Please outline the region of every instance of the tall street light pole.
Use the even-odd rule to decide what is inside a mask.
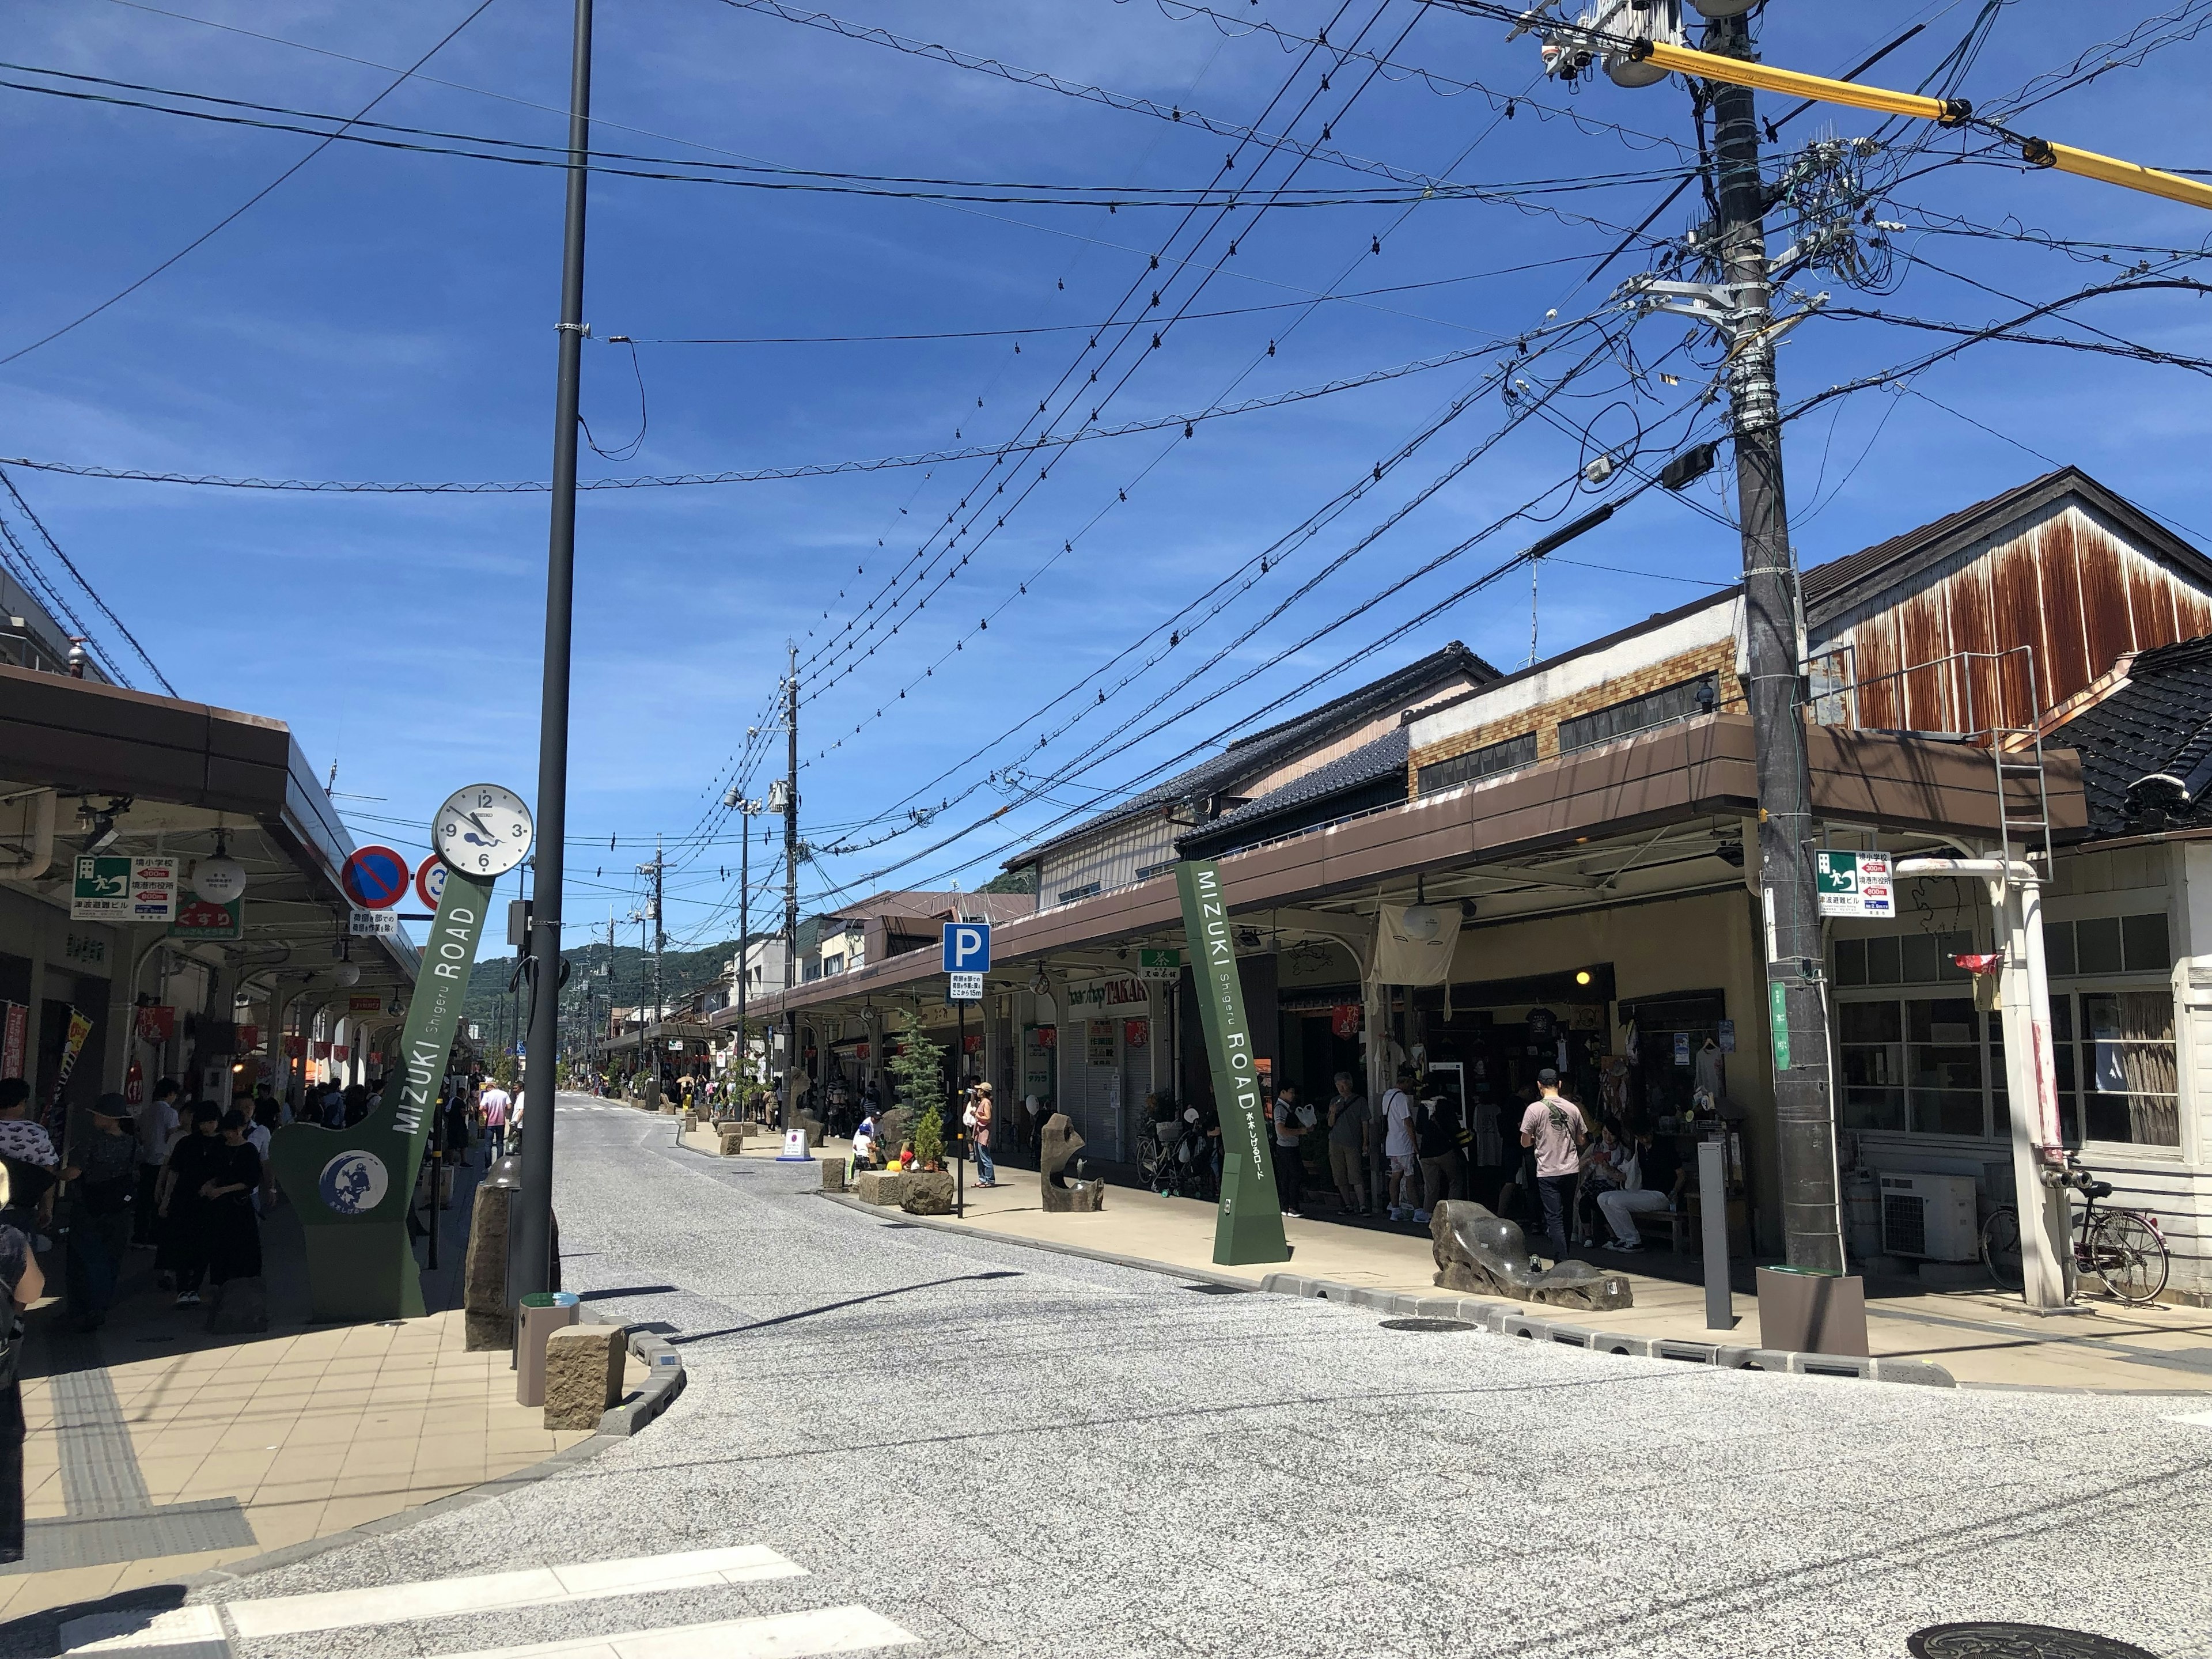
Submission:
[[[789,994],[798,982],[798,968],[799,767],[799,679],[795,643],[788,647],[788,671],[786,689],[786,722],[787,742],[787,767],[784,793],[786,960],[785,963],[787,1060],[784,1117],[781,1127],[787,1131],[797,1121],[801,1061],[796,1012],[789,1006]]]
[[[509,1271],[509,1297],[549,1290],[554,1276],[552,1199],[562,898],[563,890],[579,414],[588,156],[592,0],[574,0],[571,92],[561,308],[557,331],[556,406],[547,580],[532,955],[520,1213],[515,1253]]]

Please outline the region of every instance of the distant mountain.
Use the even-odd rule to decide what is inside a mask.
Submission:
[[[574,1030],[589,994],[598,1029],[604,1030],[609,1006],[653,1005],[653,955],[634,945],[617,945],[611,952],[604,942],[582,944],[562,953],[571,969],[560,999],[563,1014]],[[486,1047],[495,1048],[528,1017],[520,994],[524,982],[515,974],[516,958],[512,955],[480,960],[472,971],[464,1018],[477,1024]],[[662,997],[672,1015],[685,1006],[693,992],[720,975],[738,951],[738,940],[686,951],[667,951],[661,958]],[[611,966],[611,975],[598,971]]]

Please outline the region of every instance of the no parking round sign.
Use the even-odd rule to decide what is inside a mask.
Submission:
[[[372,845],[357,849],[348,857],[341,873],[341,886],[347,897],[357,908],[379,911],[393,907],[404,897],[414,872],[405,856],[388,847]]]

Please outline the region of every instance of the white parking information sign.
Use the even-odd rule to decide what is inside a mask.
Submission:
[[[1816,884],[1820,915],[1888,919],[1894,916],[1894,896],[1890,856],[1885,853],[1830,850],[1819,851],[1816,861]]]
[[[947,975],[948,982],[947,998],[949,1001],[967,1002],[980,1001],[983,994],[984,975],[979,972],[952,972]]]

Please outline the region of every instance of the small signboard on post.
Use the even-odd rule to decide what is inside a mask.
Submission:
[[[945,922],[943,932],[943,970],[949,975],[979,974],[986,971],[991,967],[991,924],[981,921]]]
[[[1180,978],[1182,968],[1182,951],[1176,948],[1146,949],[1138,951],[1140,977],[1149,981],[1174,981]]]
[[[70,919],[116,922],[171,922],[176,918],[178,876],[177,862],[166,857],[142,857],[86,854],[74,860]]]
[[[394,911],[388,909],[365,909],[356,907],[350,912],[349,921],[349,935],[354,937],[393,937],[398,933],[398,918]]]
[[[952,972],[948,974],[947,1000],[953,1002],[978,1002],[983,996],[984,976],[981,972]]]
[[[1889,854],[1882,853],[1822,849],[1816,854],[1816,887],[1820,915],[1884,919],[1894,916],[1894,894]]]

